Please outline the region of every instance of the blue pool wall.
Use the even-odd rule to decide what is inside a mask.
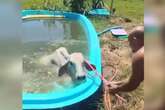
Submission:
[[[94,76],[92,84],[90,81],[84,84],[83,84],[79,87],[70,91],[66,91],[67,94],[56,94],[52,93],[44,94],[37,94],[23,93],[23,109],[47,109],[62,108],[64,109],[65,107],[68,108],[74,105],[79,104],[83,102],[87,102],[87,99],[91,97],[98,91],[101,86],[101,81],[99,77],[95,77]],[[47,15],[56,16],[58,15],[63,16],[68,19],[76,20],[80,22],[84,28],[87,35],[88,45],[90,54],[89,58],[92,63],[95,64],[96,67],[98,72],[101,74],[101,51],[99,43],[99,39],[97,38],[97,34],[91,22],[84,16],[79,14],[68,12],[49,11],[45,10],[23,10],[21,14],[22,14],[22,17],[24,17],[32,15]],[[93,84],[93,82],[95,83],[97,84]]]

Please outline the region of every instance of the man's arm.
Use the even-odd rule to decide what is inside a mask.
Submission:
[[[132,74],[128,82],[127,80],[124,81],[114,88],[113,87],[110,91],[113,93],[120,92],[127,92],[135,90],[140,84],[144,79],[144,48],[143,46],[140,50],[133,54],[132,70]]]

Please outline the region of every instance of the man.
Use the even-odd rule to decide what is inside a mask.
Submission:
[[[137,27],[130,33],[129,38],[129,43],[133,53],[132,58],[132,74],[129,80],[126,79],[126,80],[121,81],[117,82],[113,82],[109,85],[110,87],[110,91],[111,93],[124,92],[129,92],[135,90],[140,84],[144,79],[144,28],[143,26],[139,26]]]

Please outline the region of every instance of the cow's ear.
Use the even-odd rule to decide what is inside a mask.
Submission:
[[[89,71],[93,71],[96,70],[96,66],[92,64],[88,64],[88,63],[84,61],[84,63],[83,63],[85,68]]]
[[[61,76],[65,74],[67,70],[68,63],[67,63],[61,67],[60,68],[58,74],[58,76]]]

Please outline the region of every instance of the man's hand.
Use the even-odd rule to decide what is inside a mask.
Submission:
[[[123,86],[125,81],[113,81],[108,84],[110,91],[109,89],[110,93],[114,93],[112,94],[117,93],[119,92],[121,87],[122,87],[122,84]]]

